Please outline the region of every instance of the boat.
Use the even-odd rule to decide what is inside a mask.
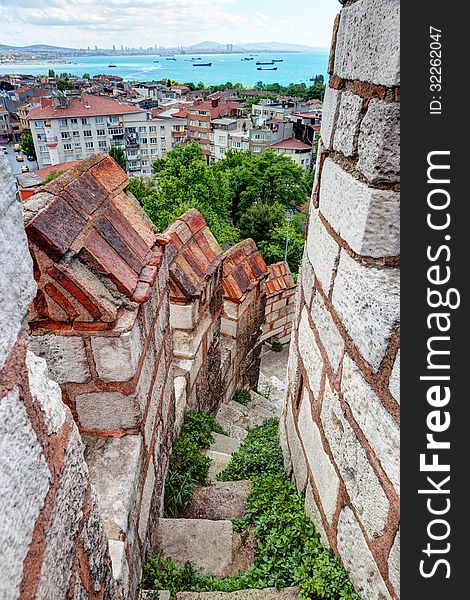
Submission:
[[[278,67],[257,67],[257,70],[272,70],[274,71],[278,69]]]
[[[272,62],[276,63],[277,62],[283,62],[283,59],[272,59]]]
[[[195,59],[194,57],[190,59],[192,60],[191,61],[203,60],[199,57],[196,57]]]
[[[256,65],[273,65],[274,63],[274,61],[264,62],[258,61],[257,60]]]
[[[196,67],[208,67],[212,66],[212,62],[208,63],[193,63],[193,66]]]
[[[116,68],[117,66],[118,65],[110,64],[109,63],[108,68]]]
[[[177,59],[173,57],[167,57],[166,60],[171,61],[176,61]]]
[[[245,61],[251,61],[255,59],[252,57],[245,57],[240,60]]]
[[[153,63],[157,63],[160,61],[158,60],[153,60]]]

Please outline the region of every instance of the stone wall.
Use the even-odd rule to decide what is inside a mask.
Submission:
[[[36,293],[32,262],[28,249],[20,207],[15,198],[15,186],[6,158],[0,155],[0,329],[2,333],[0,340],[0,504],[2,508],[0,519],[0,596],[3,600],[30,599],[116,599],[118,595],[112,573],[108,545],[84,455],[84,447],[70,411],[63,403],[59,386],[49,378],[45,361],[28,351],[26,336],[22,330],[28,307]]]
[[[359,0],[345,4],[335,24],[329,70],[331,77],[325,96],[318,165],[311,204],[306,247],[299,279],[288,373],[288,394],[281,424],[281,439],[287,465],[298,488],[306,491],[306,506],[324,541],[339,555],[360,595],[367,600],[399,598],[399,176],[399,0]]]
[[[268,277],[264,285],[266,296],[265,321],[263,325],[263,330],[261,341],[270,342],[277,342],[283,344],[289,344],[291,337],[292,325],[296,285],[292,278],[288,264],[283,261],[268,266]]]
[[[29,313],[30,349],[46,359],[52,377],[61,387],[63,400],[71,410],[86,446],[86,458],[113,560],[114,575],[125,597],[134,597],[140,578],[145,553],[154,543],[156,521],[160,515],[164,483],[174,432],[174,403],[171,332],[169,327],[168,274],[165,246],[168,240],[157,233],[140,209],[125,192],[127,177],[112,159],[98,156],[84,161],[23,203],[24,218],[38,291]]]
[[[221,340],[223,356],[221,374],[224,383],[223,400],[229,402],[237,388],[257,389],[261,359],[261,330],[264,320],[266,298],[264,284],[268,271],[266,265],[253,240],[247,239],[232,247],[224,254],[223,271],[223,309],[221,329]]]

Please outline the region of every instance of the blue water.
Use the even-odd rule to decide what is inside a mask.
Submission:
[[[281,84],[302,83],[310,84],[309,78],[313,75],[323,74],[326,82],[327,78],[328,49],[323,51],[292,53],[262,53],[255,56],[253,61],[241,61],[245,55],[237,54],[200,55],[203,62],[212,62],[212,67],[194,67],[190,58],[199,55],[176,56],[176,61],[170,61],[158,56],[104,56],[68,57],[64,59],[74,64],[25,64],[13,67],[0,65],[0,72],[18,72],[36,74],[47,74],[49,68],[58,72],[68,72],[80,76],[86,73],[93,75],[108,73],[121,76],[127,81],[132,80],[149,81],[169,78],[180,82],[201,82],[206,85],[219,84],[227,82],[240,83],[246,86],[254,85],[258,81],[269,83],[277,82]],[[257,71],[256,61],[268,62],[272,59],[283,59],[283,62],[274,63],[279,68],[275,71]],[[117,68],[108,68],[108,64],[115,64]]]

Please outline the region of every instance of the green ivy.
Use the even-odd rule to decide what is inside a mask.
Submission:
[[[244,389],[240,389],[235,391],[233,398],[234,401],[246,406],[250,400],[251,396],[249,390]]]

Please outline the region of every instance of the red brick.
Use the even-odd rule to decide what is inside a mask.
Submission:
[[[216,259],[216,255],[207,241],[203,233],[200,233],[195,236],[195,239],[201,249],[209,262],[212,263]]]
[[[133,227],[113,205],[106,208],[106,217],[118,233],[124,240],[129,247],[141,261],[145,261],[147,255],[149,250],[149,247]]]
[[[34,300],[34,307],[39,317],[43,318],[49,316],[48,308],[46,298],[42,290],[38,288],[37,294]]]
[[[102,217],[95,221],[95,228],[100,234],[114,249],[125,262],[137,273],[139,273],[143,266],[143,261],[139,259],[126,243],[127,239],[124,235],[120,235],[107,219],[108,218]],[[128,225],[127,229],[131,229]]]
[[[91,215],[103,202],[107,197],[107,191],[93,178],[89,172],[85,172],[69,183],[63,192],[61,193],[74,208],[83,215]]]
[[[66,313],[71,319],[75,319],[78,315],[77,311],[65,296],[51,283],[47,283],[45,286],[45,290],[52,300],[58,304]]]
[[[196,214],[191,215],[190,219],[187,222],[190,229],[193,234],[196,233],[202,229],[206,224],[205,220],[199,212],[194,213]]]
[[[118,165],[114,160],[109,157],[106,157],[90,169],[90,173],[99,184],[109,193],[115,192],[117,189],[125,187],[128,181],[128,178],[126,174]]]
[[[132,301],[137,303],[142,304],[149,300],[151,293],[151,285],[148,283],[143,281],[139,281],[134,292],[132,296]]]
[[[344,80],[340,77],[336,75],[332,75],[329,82],[329,87],[337,90],[341,90],[344,86]]]
[[[381,85],[377,85],[366,82],[360,81],[354,81],[353,86],[353,90],[355,94],[361,97],[369,100],[375,98],[383,100],[386,94],[386,87]]]
[[[92,268],[94,267],[100,272],[110,277],[120,292],[130,297],[135,289],[138,279],[137,275],[110,245],[93,229],[88,235],[84,243],[84,247],[80,253],[80,255],[86,262],[90,262]]]
[[[54,266],[48,269],[47,273],[65,289],[87,310],[89,314],[95,318],[99,318],[102,316],[101,312],[95,304],[84,294],[82,290],[77,286],[60,271]]]
[[[156,278],[158,274],[158,268],[155,266],[145,266],[142,270],[139,276],[139,282],[147,283],[149,286],[153,286],[155,282]]]

